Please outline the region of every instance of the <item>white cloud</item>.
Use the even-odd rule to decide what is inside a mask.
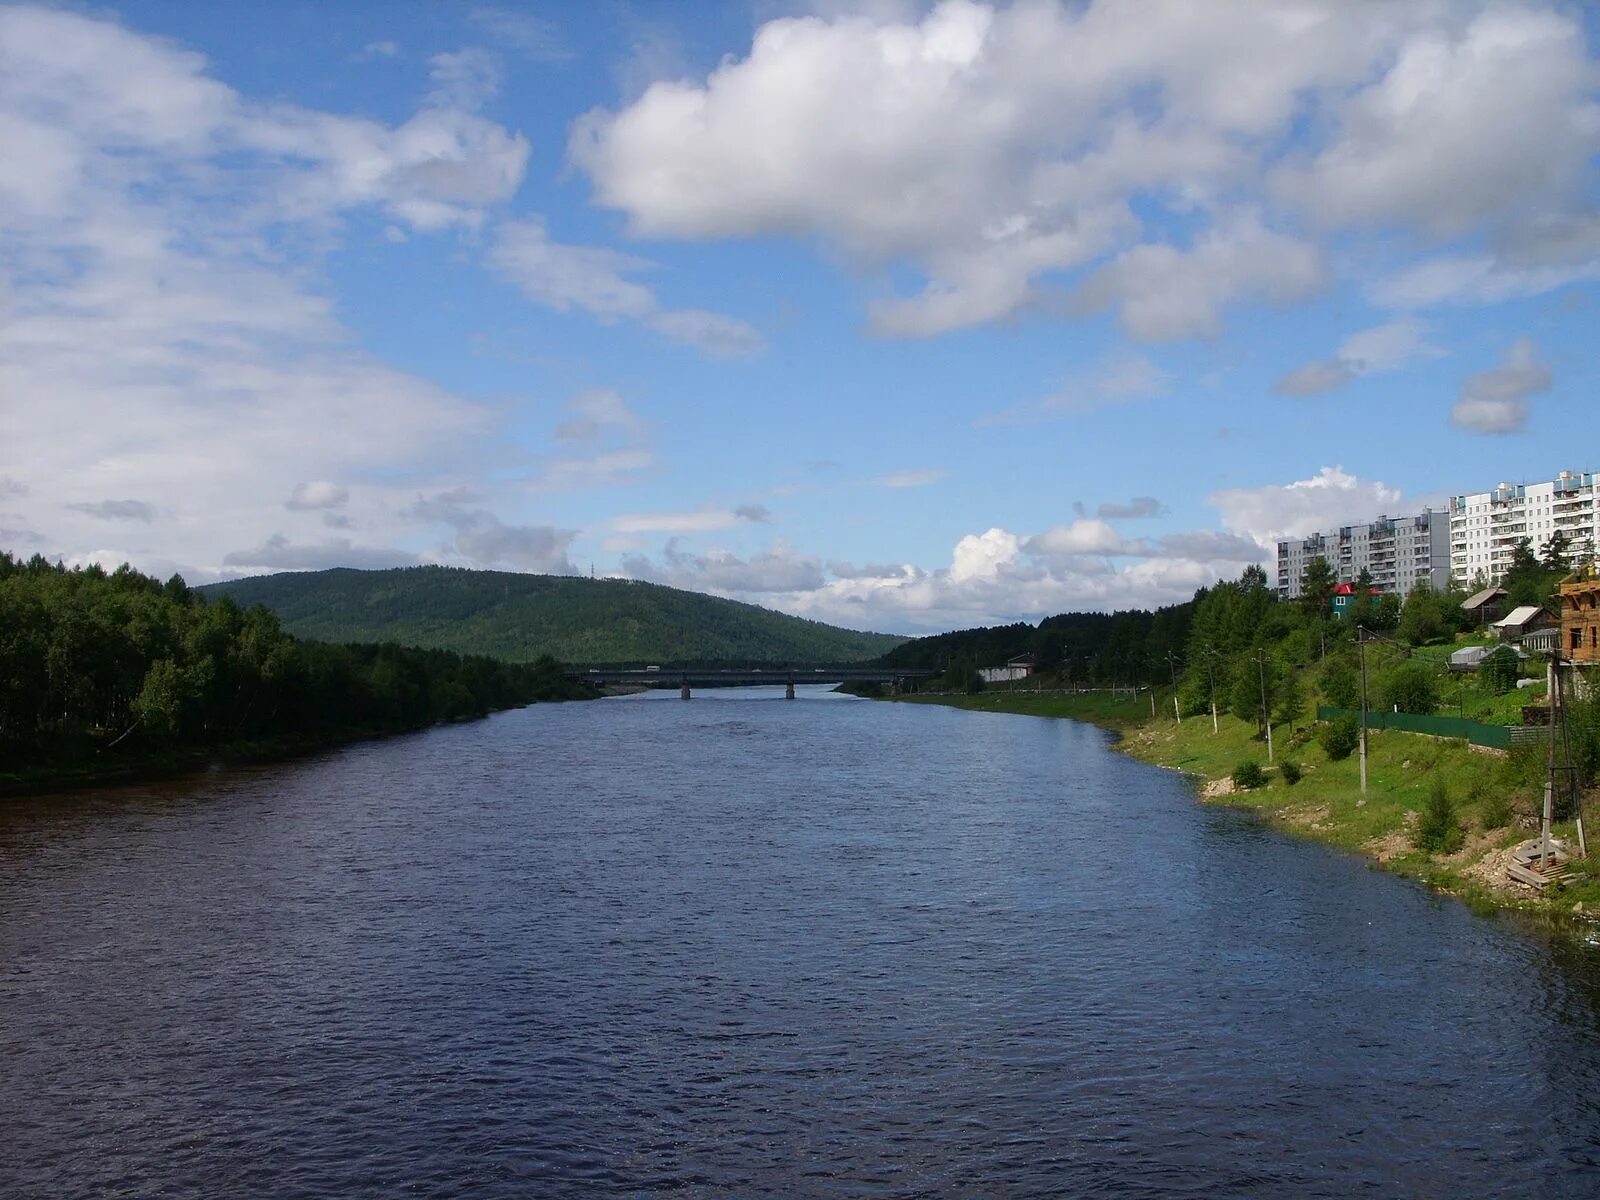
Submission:
[[[254,548],[229,552],[223,556],[223,564],[230,567],[252,568],[270,571],[289,570],[318,570],[333,567],[350,567],[362,569],[379,569],[416,564],[419,560],[417,555],[388,547],[355,545],[348,538],[338,538],[312,544],[292,544],[282,533],[276,533]]]
[[[1488,305],[1537,295],[1575,283],[1600,279],[1600,248],[1590,248],[1575,239],[1565,245],[1572,255],[1568,261],[1529,261],[1511,253],[1436,256],[1420,262],[1376,283],[1370,290],[1374,302],[1395,309],[1415,309],[1443,305]]]
[[[651,238],[814,237],[870,269],[908,263],[923,276],[911,293],[873,301],[870,320],[877,333],[917,337],[1006,318],[1049,302],[1052,290],[1089,271],[1077,311],[1115,308],[1134,337],[1158,339],[1213,335],[1231,303],[1293,303],[1323,284],[1322,248],[1293,227],[1383,229],[1399,254],[1446,237],[1507,234],[1542,223],[1579,220],[1600,128],[1581,20],[1549,7],[1469,4],[1360,5],[1324,0],[1198,5],[1177,0],[996,5],[950,0],[930,6],[836,7],[761,24],[747,52],[694,79],[678,68],[614,111],[594,110],[576,123],[569,154],[594,182],[598,202],[625,213],[634,234]],[[1565,245],[1552,268],[1569,265],[1579,246]],[[1189,232],[1180,242],[1163,240],[1174,223]]]
[[[744,321],[725,315],[698,309],[660,311],[646,318],[647,326],[673,341],[694,347],[713,358],[751,357],[765,350],[765,340],[756,329]]]
[[[1122,354],[1110,356],[1096,368],[1070,376],[1055,392],[1039,400],[1025,402],[974,420],[974,427],[1030,424],[1093,412],[1166,395],[1170,388],[1170,375],[1146,357]]]
[[[456,52],[439,53],[430,59],[429,75],[431,87],[428,98],[434,106],[474,113],[498,93],[502,82],[501,68],[495,56],[482,48],[470,47]]]
[[[1202,234],[1187,251],[1167,244],[1145,244],[1126,251],[1085,280],[1075,300],[1080,311],[1096,312],[1115,307],[1125,332],[1138,340],[1156,341],[1215,336],[1222,331],[1222,312],[1231,302],[1246,301],[1282,304],[1307,297],[1323,285],[1325,277],[1320,254],[1315,245],[1265,228],[1253,213],[1230,218]]]
[[[1165,515],[1167,509],[1158,499],[1148,496],[1135,496],[1127,504],[1113,503],[1103,503],[1098,506],[1095,516],[1107,520],[1119,520],[1145,518]]]
[[[344,507],[349,501],[349,489],[343,485],[323,480],[298,483],[284,507],[296,511],[323,510]]]
[[[535,301],[562,313],[577,308],[606,322],[622,319],[640,319],[650,328],[673,341],[692,346],[715,358],[749,356],[764,349],[764,340],[754,328],[735,318],[702,310],[660,310],[654,290],[628,277],[653,269],[651,261],[607,248],[569,245],[552,242],[542,219],[535,217],[503,224],[487,259],[491,267]]]
[[[358,348],[319,289],[316,251],[334,244],[346,210],[362,205],[416,231],[477,224],[520,183],[528,143],[475,114],[434,102],[400,125],[249,99],[209,77],[203,57],[113,23],[58,9],[0,7],[0,138],[13,153],[0,156],[0,394],[6,395],[5,455],[25,493],[23,521],[42,547],[68,558],[117,552],[144,566],[175,564],[193,578],[213,577],[248,558],[252,567],[416,560],[414,551],[385,549],[414,531],[401,511],[416,478],[495,460],[493,411],[385,365]],[[316,521],[360,529],[360,541],[304,542],[298,529],[279,529],[295,499],[329,501],[332,479],[363,481],[358,501],[311,513]],[[106,497],[161,496],[160,521],[106,507]],[[106,519],[120,519],[125,542],[113,548],[103,542]]]
[[[879,476],[870,481],[878,486],[893,489],[913,488],[927,486],[940,481],[948,475],[948,471],[941,468],[926,468],[896,471]]]
[[[555,25],[551,22],[511,8],[485,5],[471,8],[467,17],[491,36],[495,44],[539,62],[559,62],[572,58],[572,52],[561,37]]]
[[[450,527],[454,535],[452,548],[467,564],[475,567],[554,574],[572,574],[576,572],[567,554],[577,532],[543,524],[507,524],[489,510],[474,506],[474,498],[468,493],[457,491],[417,500],[410,513],[421,520],[442,523]]]
[[[1451,410],[1451,424],[1479,433],[1500,434],[1520,432],[1526,425],[1529,413],[1528,397],[1548,391],[1554,382],[1550,367],[1537,360],[1537,349],[1529,338],[1521,338],[1510,347],[1501,366],[1472,375],[1464,384],[1459,398]]]
[[[651,289],[625,277],[651,268],[649,261],[606,248],[565,245],[550,241],[543,219],[531,218],[502,224],[488,257],[489,265],[514,282],[532,300],[561,312],[577,308],[605,320],[645,316],[655,309],[655,299]]]
[[[640,438],[644,432],[644,424],[629,407],[621,395],[613,389],[597,389],[585,390],[569,401],[567,408],[575,417],[559,424],[556,430],[556,439],[563,442],[588,441],[598,438],[607,430],[615,430],[629,438]]]
[[[1582,27],[1567,14],[1521,6],[1491,5],[1461,24],[1455,18],[1473,6],[1462,6],[1405,41],[1382,77],[1358,91],[1340,111],[1336,137],[1307,163],[1288,166],[1278,176],[1279,187],[1314,218],[1330,225],[1400,225],[1441,237],[1456,236],[1489,223],[1561,206],[1580,196],[1589,158],[1600,148],[1600,113],[1594,102],[1595,71],[1586,54]]]
[[[134,500],[103,500],[96,503],[75,503],[67,505],[70,509],[104,520],[131,521],[150,523],[155,518],[155,509],[145,502]]]
[[[643,447],[602,451],[588,456],[550,457],[542,460],[536,472],[522,482],[530,489],[536,491],[560,491],[588,488],[604,488],[635,482],[654,468],[657,461],[653,452]]]
[[[722,594],[781,594],[791,596],[815,591],[825,586],[822,564],[816,558],[795,553],[780,539],[768,550],[743,559],[725,550],[713,550],[704,555],[686,554],[670,542],[659,564],[643,555],[628,555],[623,560],[622,571],[627,576],[687,589]]]
[[[1325,467],[1314,477],[1284,485],[1221,489],[1210,494],[1209,501],[1218,511],[1226,528],[1266,546],[1286,537],[1297,537],[1399,511],[1404,493],[1379,481],[1365,481],[1344,471],[1341,466]]]
[[[731,509],[709,508],[688,512],[670,512],[627,514],[614,517],[609,528],[621,534],[665,533],[678,535],[711,532],[735,527],[744,523],[763,523],[771,520],[771,515],[764,507],[757,505],[743,505]]]
[[[1120,534],[1106,521],[1098,519],[1081,519],[1065,525],[1054,527],[1028,541],[1028,548],[1031,553],[1045,555],[1116,555],[1130,553],[1129,547]]]
[[[1281,394],[1303,396],[1318,394],[1335,389],[1362,375],[1398,370],[1414,359],[1438,357],[1442,352],[1425,341],[1429,326],[1415,317],[1404,317],[1351,335],[1344,340],[1333,359],[1307,363],[1290,371],[1275,384],[1274,390]]]

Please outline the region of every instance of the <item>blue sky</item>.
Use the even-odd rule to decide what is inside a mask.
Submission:
[[[1269,554],[1274,538],[1439,502],[1452,493],[1600,466],[1595,329],[1600,328],[1600,21],[1593,7],[1540,4],[950,3],[0,5],[0,305],[0,546],[205,580],[274,570],[426,563],[653,578],[854,626],[910,632],[1176,600]]]

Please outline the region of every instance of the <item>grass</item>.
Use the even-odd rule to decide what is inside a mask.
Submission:
[[[1013,713],[1088,721],[1122,733],[1121,749],[1145,762],[1181,770],[1206,781],[1228,779],[1242,762],[1253,761],[1267,769],[1267,786],[1228,795],[1225,802],[1252,810],[1277,827],[1376,858],[1385,868],[1462,897],[1477,911],[1516,908],[1555,914],[1600,906],[1600,878],[1582,878],[1552,895],[1529,899],[1493,887],[1468,871],[1489,851],[1507,848],[1534,835],[1527,821],[1537,810],[1536,789],[1503,778],[1511,773],[1506,757],[1469,747],[1465,741],[1429,737],[1395,730],[1369,731],[1368,789],[1361,793],[1359,754],[1333,762],[1310,735],[1312,725],[1274,727],[1275,759],[1291,758],[1300,769],[1300,779],[1292,786],[1267,762],[1266,746],[1252,725],[1223,714],[1214,733],[1209,715],[1173,720],[1170,690],[1155,693],[1156,717],[1151,719],[1151,694],[1016,692],[962,696],[906,697],[906,702],[943,704],[974,711]],[[1465,828],[1466,846],[1456,854],[1431,854],[1415,847],[1414,824],[1436,785],[1446,789]],[[1576,844],[1575,825],[1557,824],[1556,835]]]

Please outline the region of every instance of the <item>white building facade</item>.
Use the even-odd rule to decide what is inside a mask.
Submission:
[[[1526,538],[1537,555],[1557,531],[1567,536],[1569,557],[1575,562],[1592,559],[1600,542],[1600,509],[1596,493],[1600,474],[1563,471],[1553,481],[1528,484],[1500,483],[1493,491],[1455,496],[1450,504],[1450,578],[1465,586],[1481,572],[1491,581],[1501,580],[1509,566],[1515,545]]]
[[[1277,591],[1282,600],[1300,596],[1302,575],[1313,560],[1324,557],[1333,569],[1337,582],[1352,583],[1366,570],[1374,587],[1403,598],[1422,580],[1442,591],[1451,579],[1450,520],[1446,513],[1427,510],[1415,516],[1395,518],[1383,516],[1370,523],[1350,525],[1304,538],[1277,542]]]

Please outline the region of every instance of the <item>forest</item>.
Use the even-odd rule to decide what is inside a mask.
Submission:
[[[532,702],[592,696],[593,690],[564,679],[560,665],[546,656],[523,666],[441,650],[407,649],[393,643],[326,645],[286,634],[275,614],[263,606],[243,608],[226,594],[209,599],[177,575],[164,583],[125,566],[109,573],[97,566],[68,569],[37,556],[25,562],[0,552],[0,779],[64,773],[102,774],[142,763],[182,761],[186,755],[246,746],[264,750],[414,729]]]
[[[257,577],[207,586],[208,594],[229,594],[241,605],[263,604],[276,611],[289,633],[326,641],[394,641],[526,663],[544,654],[582,667],[664,665],[841,665],[876,658],[904,638],[847,630],[731,600],[639,581],[526,574],[428,566],[373,571],[338,569]]]

